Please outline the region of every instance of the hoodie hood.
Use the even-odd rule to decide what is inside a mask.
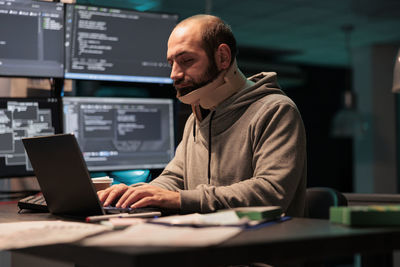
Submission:
[[[213,112],[211,136],[217,135],[223,132],[236,122],[246,110],[249,105],[270,94],[276,94],[285,95],[277,83],[277,76],[275,72],[262,72],[262,73],[249,77],[245,87],[219,104]],[[196,121],[200,132],[205,139],[207,139],[211,115],[209,114],[202,122]]]

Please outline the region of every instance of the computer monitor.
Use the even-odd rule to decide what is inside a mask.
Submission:
[[[62,78],[64,74],[64,54],[63,50],[64,38],[64,9],[62,3],[47,2],[27,0],[5,0],[0,2],[0,76],[6,76]]]
[[[173,157],[175,150],[173,110],[173,99],[127,98],[95,97],[63,97],[64,133],[74,133],[79,144],[90,172],[103,171],[146,169],[157,169],[164,168]]]
[[[98,80],[145,83],[170,84],[173,82],[169,77],[171,69],[166,59],[167,41],[172,30],[177,22],[178,16],[173,14],[141,12],[123,9],[82,5],[66,5],[66,36],[65,49],[66,57],[65,78],[72,79]]]
[[[61,132],[61,108],[59,99],[55,98],[0,98],[0,177],[8,177],[29,176],[34,174],[28,158],[25,152],[22,142],[22,138],[47,135],[53,134]]]

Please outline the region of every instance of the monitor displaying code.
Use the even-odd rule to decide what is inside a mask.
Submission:
[[[38,77],[53,78],[62,78],[64,74],[64,7],[62,3],[47,2],[27,0],[6,0],[0,2],[0,76]]]
[[[63,97],[64,133],[73,133],[77,139],[89,170],[94,171],[103,171],[137,169],[157,169],[164,168],[173,157],[175,151],[173,109],[173,101],[169,99],[120,98],[99,97]]]
[[[167,43],[170,33],[177,22],[178,16],[173,14],[152,13],[113,8],[81,5],[66,5],[65,23],[66,27],[65,36],[66,59],[65,78],[72,79],[99,80],[130,82],[167,84],[173,83],[169,77],[171,69],[166,59]]]

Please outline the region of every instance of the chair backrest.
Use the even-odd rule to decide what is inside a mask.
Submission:
[[[306,197],[308,213],[308,217],[310,218],[329,219],[329,210],[331,206],[347,206],[347,200],[345,196],[340,192],[332,188],[326,187],[312,187],[306,189]]]

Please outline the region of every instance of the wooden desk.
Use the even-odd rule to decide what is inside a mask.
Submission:
[[[272,264],[300,262],[314,260],[329,259],[342,256],[348,256],[356,253],[381,254],[390,253],[395,249],[400,249],[400,228],[353,228],[329,223],[329,221],[303,218],[294,218],[285,222],[275,224],[265,227],[246,230],[237,236],[221,245],[213,247],[199,248],[144,247],[83,247],[78,243],[37,247],[15,250],[19,252],[60,261],[73,262],[80,266],[199,266],[221,266],[254,262],[268,262]],[[18,214],[16,204],[0,205],[0,222],[57,219],[46,213],[36,213]]]

